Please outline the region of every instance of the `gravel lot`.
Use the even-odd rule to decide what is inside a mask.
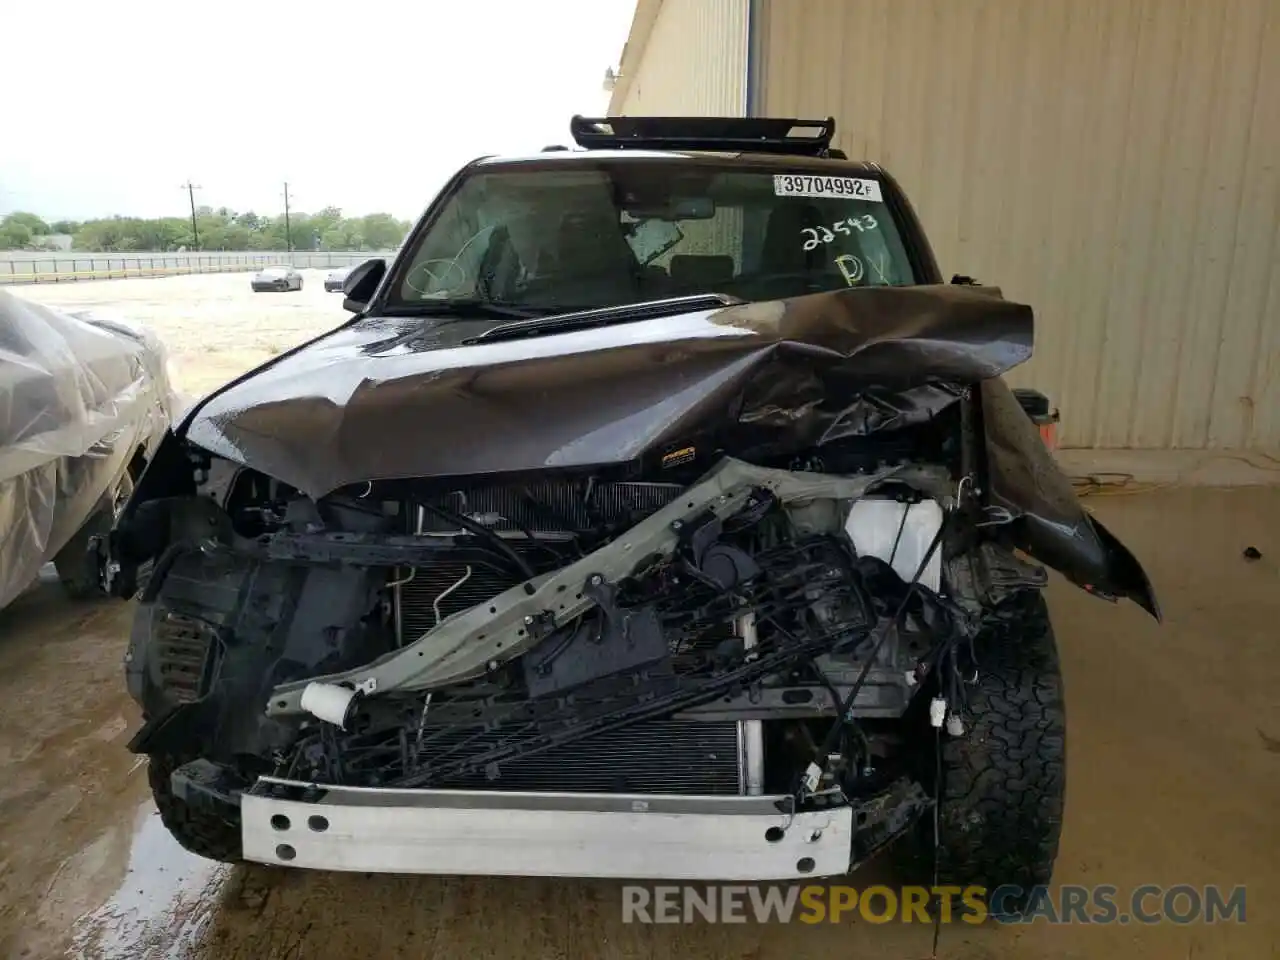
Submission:
[[[34,301],[69,309],[94,309],[116,312],[152,326],[169,346],[177,389],[185,393],[199,396],[294,345],[330,329],[351,315],[342,310],[342,294],[323,291],[324,270],[305,270],[302,291],[285,293],[252,293],[249,274],[215,274],[12,287],[9,292]]]

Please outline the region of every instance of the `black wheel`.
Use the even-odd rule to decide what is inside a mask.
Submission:
[[[169,777],[182,762],[167,757],[150,756],[148,767],[148,778],[155,803],[165,827],[183,848],[206,859],[228,863],[237,863],[243,859],[240,824],[237,819],[230,819],[209,811],[194,808],[174,795]]]
[[[960,737],[943,736],[938,863],[940,884],[982,885],[989,899],[1000,886],[1015,885],[1023,891],[988,904],[994,912],[1018,914],[1024,910],[1034,887],[1049,884],[1058,849],[1064,805],[1066,774],[1066,722],[1061,671],[1047,604],[1037,593],[1014,600],[999,624],[974,640],[979,681],[968,689],[967,731]],[[931,817],[921,824],[932,842]]]
[[[114,492],[105,495],[82,526],[52,559],[65,592],[75,600],[88,600],[105,597],[99,577],[98,565],[89,553],[90,539],[96,536],[107,536],[133,490],[133,477],[131,472],[126,472]]]

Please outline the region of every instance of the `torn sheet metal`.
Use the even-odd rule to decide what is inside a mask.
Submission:
[[[61,312],[0,291],[0,532],[0,608],[9,603],[37,577],[41,566],[59,551],[116,486],[138,449],[149,452],[169,425],[173,407],[164,348],[153,334],[118,318]]]
[[[1132,553],[1083,507],[1070,482],[1042,440],[1036,425],[1027,415],[1006,383],[998,377],[981,384],[981,398],[986,437],[986,456],[991,502],[1018,517],[1011,526],[1014,544],[1084,588],[1103,596],[1129,598],[1160,620],[1160,607],[1146,573]]]
[[[696,437],[749,462],[804,451],[850,437],[881,435],[931,419],[973,387],[992,414],[982,418],[989,463],[986,497],[1017,515],[1017,532],[1031,555],[1102,594],[1129,597],[1157,616],[1156,600],[1139,564],[1083,507],[1000,376],[1032,355],[1033,311],[984,288],[932,285],[854,289],[722,308],[522,339],[474,340],[492,321],[381,317],[361,318],[278,359],[213,395],[193,411],[181,429],[191,442],[223,457],[249,465],[316,498],[346,485],[380,479],[502,473],[626,462]]]
[[[205,400],[185,423],[186,436],[199,447],[257,469],[315,497],[369,479],[481,474],[624,462],[697,433],[714,432],[725,449],[778,454],[919,422],[956,400],[958,388],[1000,374],[1031,356],[1033,317],[1029,307],[957,287],[855,289],[602,326],[557,335],[465,344],[493,321],[381,317],[358,320],[270,364]]]

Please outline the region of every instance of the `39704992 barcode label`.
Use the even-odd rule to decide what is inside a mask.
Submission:
[[[882,202],[882,194],[879,182],[871,179],[791,174],[775,174],[773,178],[775,194],[779,196],[813,197],[820,198],[847,198],[878,202]]]

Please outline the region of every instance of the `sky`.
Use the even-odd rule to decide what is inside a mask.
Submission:
[[[636,0],[360,0],[354,3],[223,0],[209,2],[66,0],[47,5],[17,0],[3,4],[4,87],[0,102],[0,214],[26,209],[49,220],[118,214],[147,217],[187,214],[187,178],[197,185],[196,204],[272,215],[283,209],[283,183],[288,181],[291,207],[304,212],[337,205],[348,215],[383,212],[414,219],[457,167],[482,154],[534,152],[551,143],[571,144],[567,125],[572,113],[605,114],[604,70],[618,65]]]

